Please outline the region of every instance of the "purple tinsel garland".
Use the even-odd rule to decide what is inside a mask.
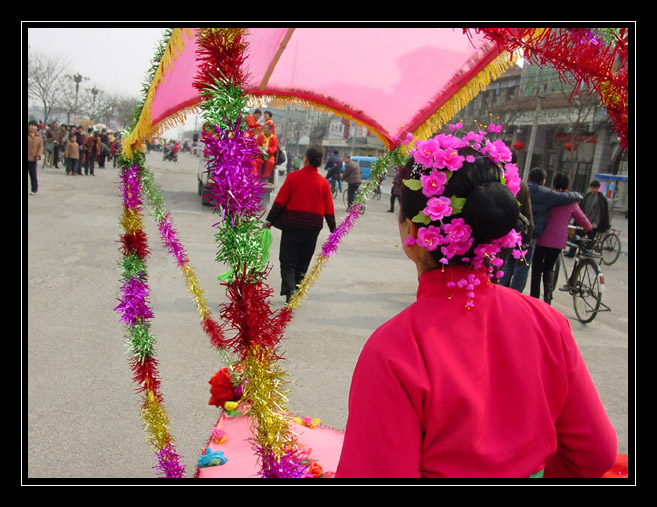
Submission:
[[[156,459],[158,460],[158,464],[154,468],[156,472],[166,478],[184,478],[185,469],[183,465],[181,465],[179,456],[175,451],[173,444],[168,443],[165,448],[159,450],[156,454]]]
[[[353,227],[362,209],[362,205],[358,204],[353,204],[348,213],[342,220],[340,224],[329,236],[322,246],[322,256],[327,258],[335,254],[343,238]]]
[[[280,459],[271,452],[265,452],[261,450],[260,455],[262,465],[261,478],[308,478],[312,476],[308,473],[308,462],[295,451],[289,451],[284,455]]]
[[[141,205],[141,179],[139,174],[140,168],[136,165],[132,165],[124,170],[121,175],[120,190],[121,188],[123,202],[126,208],[130,209],[135,208]]]
[[[255,141],[240,129],[240,119],[238,118],[232,131],[224,131],[214,126],[216,136],[205,134],[203,140],[206,145],[204,152],[209,158],[207,171],[209,175],[209,191],[214,209],[220,210],[222,221],[229,217],[234,226],[236,217],[255,218],[262,212],[260,205],[265,183],[255,171],[254,161],[258,158],[259,150]]]
[[[173,225],[170,220],[170,212],[167,212],[163,220],[157,224],[163,242],[166,248],[176,257],[178,266],[181,267],[187,263],[188,263],[188,259],[187,254],[183,246],[178,239],[176,230],[173,227]]]
[[[137,322],[152,318],[153,314],[148,304],[149,289],[145,281],[140,278],[134,277],[125,283],[121,289],[123,298],[115,308],[116,311],[122,313],[120,321],[130,325],[135,325]]]

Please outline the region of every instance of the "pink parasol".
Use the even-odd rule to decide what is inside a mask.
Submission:
[[[507,68],[511,61],[498,45],[477,34],[466,33],[460,28],[251,28],[246,31],[245,71],[248,75],[245,90],[251,96],[295,101],[328,110],[364,125],[383,140],[388,147],[394,147],[406,132],[418,133],[425,126],[427,136]],[[194,87],[197,47],[194,29],[182,29],[177,51],[170,60],[170,66],[162,69],[162,77],[155,87],[151,105],[151,126],[161,124],[177,113],[200,103],[198,92]]]

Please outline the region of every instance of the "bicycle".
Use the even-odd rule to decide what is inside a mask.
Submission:
[[[567,281],[566,285],[558,290],[570,293],[573,298],[574,311],[578,320],[585,324],[592,322],[599,312],[612,311],[609,307],[601,302],[604,290],[604,276],[601,269],[596,261],[601,256],[589,248],[591,240],[584,237],[575,236],[566,244],[575,249],[574,263],[570,275],[568,275],[563,252],[561,252],[554,270],[553,290],[556,288],[559,270],[562,269]]]
[[[44,142],[44,152],[42,168],[50,167],[54,167],[54,151],[58,147],[52,143]]]
[[[348,201],[348,184],[347,186],[342,193],[343,198],[343,202],[347,211],[350,207]],[[365,203],[362,203],[361,207],[360,212],[361,215],[365,213],[366,205]],[[358,191],[357,190],[356,195],[358,195]]]
[[[339,185],[339,181],[333,178],[330,178],[330,182],[331,192],[334,199],[336,198],[338,194],[338,190],[341,185]]]
[[[614,264],[619,257],[621,252],[620,230],[610,228],[603,232],[595,235],[592,249],[601,256],[601,263],[609,266],[610,265]]]
[[[380,200],[381,198],[382,192],[380,182],[375,188],[368,193],[367,198],[368,200],[375,199]]]

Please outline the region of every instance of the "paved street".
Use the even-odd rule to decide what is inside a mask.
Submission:
[[[26,372],[23,385],[26,447],[24,467],[28,478],[153,478],[154,458],[146,442],[128,363],[123,328],[115,311],[120,286],[119,217],[121,210],[117,169],[96,169],[96,176],[67,177],[61,169],[39,169],[40,191],[35,197],[24,190],[27,223],[26,240],[27,340],[23,344]],[[388,212],[390,179],[386,180],[381,201],[372,201],[297,312],[285,335],[283,368],[288,372],[291,390],[288,405],[290,413],[320,418],[323,425],[343,430],[346,420],[349,382],[359,351],[373,330],[415,300],[416,272],[398,245],[396,216]],[[162,379],[162,391],[177,449],[191,477],[219,413],[209,404],[209,379],[223,364],[200,327],[198,315],[180,271],[160,243],[155,224],[147,214],[145,222],[152,253],[148,263],[152,305],[155,315],[152,327]],[[567,316],[619,437],[619,452],[628,453],[629,338],[628,294],[633,291],[628,272],[628,220],[615,214],[612,225],[622,230],[624,252],[617,263],[604,269],[606,282],[604,300],[612,309],[585,326],[576,321],[570,296],[559,291],[553,304]],[[201,205],[196,182],[197,157],[182,153],[179,163],[163,162],[160,154],[154,153],[146,158],[162,191],[174,223],[214,315],[224,296],[216,277],[226,269],[215,261],[216,247],[211,226],[219,220],[209,207]],[[270,284],[278,294],[280,283],[277,256],[280,234],[273,230]],[[346,213],[340,197],[336,202],[338,219]],[[282,308],[284,299],[275,295],[273,305]],[[329,233],[325,228],[320,235],[320,245]]]

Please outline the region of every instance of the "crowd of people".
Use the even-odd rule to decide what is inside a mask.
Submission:
[[[28,174],[30,182],[30,193],[34,196],[38,191],[38,171],[37,165],[49,151],[52,157],[52,164],[55,169],[63,168],[67,176],[95,175],[95,168],[104,168],[109,160],[116,159],[121,151],[121,134],[104,129],[85,128],[79,125],[65,124],[60,125],[55,121],[48,126],[32,120],[28,125]]]
[[[601,186],[600,182],[596,180],[591,181],[588,193],[584,196],[577,192],[569,191],[570,183],[569,177],[563,173],[556,173],[553,178],[552,187],[546,185],[547,174],[542,168],[535,168],[528,174],[528,182],[523,184],[518,196],[520,211],[527,225],[523,235],[523,245],[527,250],[527,254],[523,260],[508,257],[502,269],[504,274],[500,280],[501,284],[523,293],[529,278],[530,282],[530,296],[537,298],[541,298],[550,305],[553,298],[552,290],[556,263],[561,251],[566,248],[570,233],[569,226],[573,224],[581,228],[591,241],[597,234],[605,232],[610,226],[610,215],[608,201],[599,191]],[[570,250],[567,256],[575,253]]]

